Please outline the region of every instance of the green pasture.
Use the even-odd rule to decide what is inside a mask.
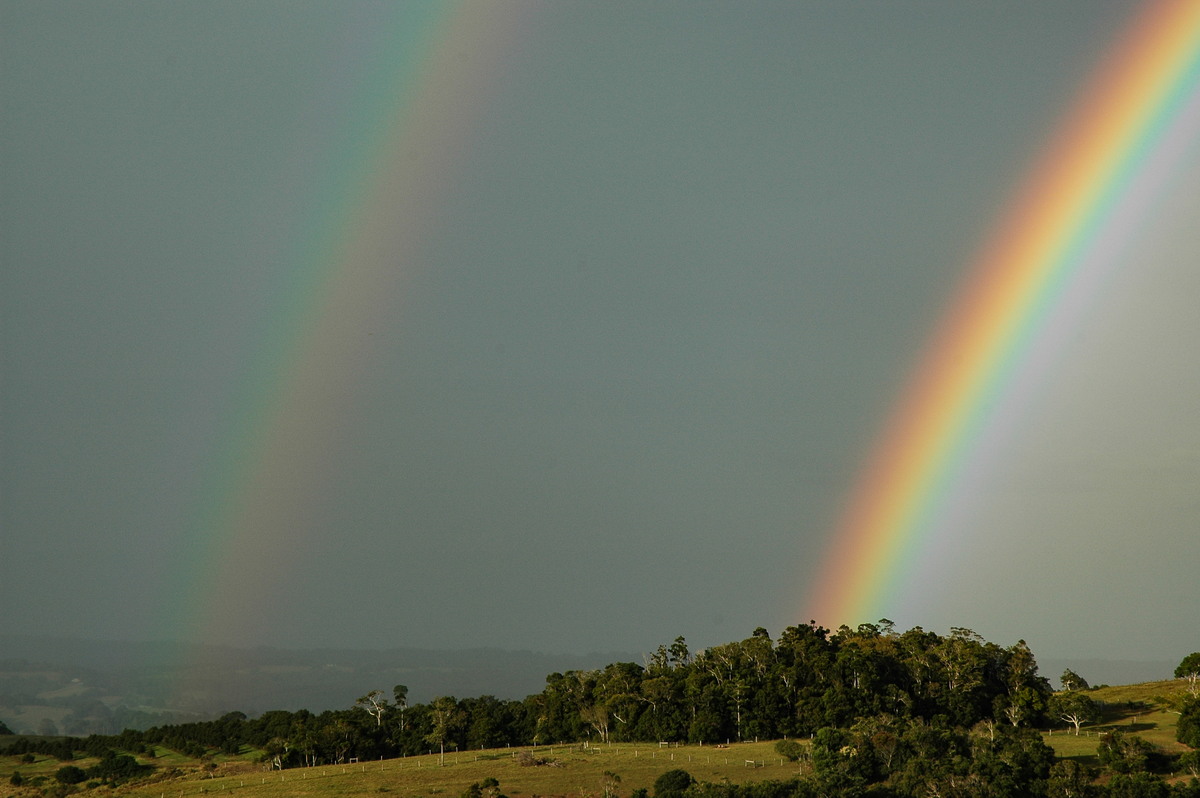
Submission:
[[[564,745],[449,753],[443,759],[437,754],[388,760],[273,771],[248,757],[220,759],[202,763],[172,753],[152,760],[137,756],[139,761],[153,763],[158,769],[151,781],[110,790],[102,788],[85,791],[90,795],[171,796],[238,794],[248,798],[281,796],[362,796],[388,793],[409,798],[457,798],[472,784],[491,777],[499,781],[502,794],[514,798],[557,795],[604,797],[606,787],[624,796],[639,788],[651,789],[656,777],[669,770],[682,768],[700,781],[740,783],[765,780],[786,780],[803,773],[806,765],[782,759],[775,751],[773,742],[737,743],[724,747],[692,745],[666,746],[626,743],[596,746]],[[0,757],[0,794],[4,794],[12,770],[19,770],[26,779],[41,775],[52,785],[54,772],[65,763],[40,755],[33,765],[20,764],[15,757]],[[544,764],[524,765],[517,756],[525,751]],[[96,761],[83,758],[70,763],[85,769]]]
[[[546,746],[446,754],[443,762],[438,754],[388,760],[272,771],[257,763],[230,761],[208,769],[194,769],[185,779],[124,789],[121,794],[136,796],[173,796],[226,793],[267,798],[274,796],[357,796],[387,793],[414,798],[458,797],[472,784],[492,777],[500,782],[500,791],[511,798],[553,795],[604,796],[606,786],[625,796],[637,788],[651,788],[657,776],[676,767],[686,770],[699,780],[742,782],[771,779],[786,780],[801,773],[802,765],[780,759],[771,742],[734,744],[724,748],[709,746],[660,747],[646,744],[616,744],[604,746]],[[522,765],[516,755],[523,750],[546,764]]]
[[[1077,737],[1073,728],[1057,728],[1043,734],[1044,739],[1055,750],[1057,757],[1075,759],[1085,764],[1098,765],[1097,750],[1103,735],[1115,730],[1136,734],[1167,752],[1181,753],[1189,749],[1176,741],[1176,723],[1178,715],[1169,708],[1172,699],[1180,699],[1185,692],[1182,681],[1174,680],[1092,689],[1085,692],[1088,696],[1103,706],[1101,719],[1096,723],[1083,725]]]

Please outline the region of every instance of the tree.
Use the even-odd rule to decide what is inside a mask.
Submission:
[[[1048,798],[1086,798],[1093,793],[1091,788],[1092,776],[1085,767],[1075,760],[1065,759],[1054,763],[1050,770],[1046,792]]]
[[[1087,690],[1089,686],[1088,682],[1082,677],[1070,669],[1065,669],[1061,677],[1062,688],[1067,691]]]
[[[1120,730],[1113,730],[1102,739],[1097,750],[1097,757],[1101,764],[1118,773],[1128,773],[1143,772],[1156,769],[1152,767],[1162,758],[1156,747],[1141,737],[1127,734]]]
[[[451,696],[442,696],[434,699],[430,706],[430,718],[432,725],[432,729],[425,739],[429,743],[438,745],[440,754],[439,765],[444,765],[444,754],[446,740],[457,730],[464,720],[463,714],[459,707],[456,699]]]
[[[610,713],[607,706],[603,702],[580,707],[579,714],[582,719],[599,734],[602,743],[607,743],[609,736]]]
[[[393,687],[394,705],[399,714],[399,731],[403,733],[405,725],[404,713],[408,706],[408,693],[409,689],[406,685],[398,684]]]
[[[1192,748],[1200,748],[1200,698],[1193,697],[1185,701],[1178,720],[1176,739],[1180,742]]]
[[[1096,721],[1099,717],[1099,707],[1092,699],[1080,692],[1064,692],[1055,694],[1050,701],[1049,714],[1053,717],[1072,724],[1075,728],[1075,733],[1078,737],[1080,728],[1083,723]]]
[[[1189,692],[1194,696],[1200,695],[1200,652],[1194,652],[1184,657],[1174,674],[1176,678],[1186,679],[1189,684]]]
[[[999,712],[1013,727],[1017,727],[1040,716],[1045,706],[1044,695],[1032,688],[1023,688],[1012,695],[999,697],[997,701]]]
[[[359,707],[363,709],[376,719],[376,728],[380,727],[382,716],[389,706],[382,690],[372,690],[367,694],[357,699],[355,703]]]
[[[677,668],[687,666],[692,661],[684,636],[677,636],[669,649],[670,659],[672,666]]]

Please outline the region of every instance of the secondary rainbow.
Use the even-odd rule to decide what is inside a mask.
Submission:
[[[1033,166],[1028,177],[968,271],[968,279],[939,324],[854,489],[820,573],[805,602],[804,617],[832,627],[868,622],[895,612],[894,600],[920,556],[936,557],[933,538],[938,519],[951,511],[963,478],[998,437],[1012,432],[999,409],[1030,389],[1043,370],[1039,364],[1065,335],[1089,298],[1120,263],[1121,254],[1183,159],[1194,156],[1200,139],[1200,1],[1150,2],[1133,18]]]
[[[309,518],[321,508],[316,497],[339,452],[340,420],[353,411],[354,391],[370,353],[372,322],[403,304],[405,285],[419,265],[430,230],[435,229],[445,193],[458,177],[490,85],[519,31],[521,10],[503,3],[436,2],[390,6],[349,30],[340,63],[332,66],[328,96],[314,98],[312,113],[339,130],[322,149],[321,177],[309,186],[308,218],[297,221],[289,276],[259,340],[248,343],[255,359],[206,484],[201,489],[188,551],[179,552],[170,605],[163,610],[164,636],[208,642],[247,642],[277,615],[277,604],[288,599],[287,581],[296,578],[296,558],[307,555]]]

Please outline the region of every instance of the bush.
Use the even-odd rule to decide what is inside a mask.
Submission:
[[[781,756],[791,761],[795,761],[799,760],[803,753],[804,749],[802,745],[794,740],[780,740],[774,746],[777,753]]]
[[[78,767],[73,765],[68,765],[60,768],[56,771],[55,776],[56,780],[63,784],[73,785],[83,782],[87,777],[85,771]]]
[[[694,779],[687,771],[680,769],[674,769],[662,773],[655,781],[653,786],[655,798],[678,798],[693,783]]]
[[[115,784],[137,777],[151,770],[151,766],[140,765],[132,756],[116,753],[110,750],[103,757],[100,763],[89,769],[88,774],[94,777],[98,777]]]

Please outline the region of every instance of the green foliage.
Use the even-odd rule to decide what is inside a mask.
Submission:
[[[59,783],[70,785],[78,784],[86,780],[87,776],[86,772],[82,769],[73,765],[67,765],[58,769],[55,773],[55,778]]]
[[[673,769],[663,773],[655,780],[653,788],[655,798],[678,798],[693,784],[694,779],[687,771],[680,769]]]
[[[810,781],[794,779],[790,781],[777,781],[771,780],[742,784],[722,783],[718,784],[708,783],[696,783],[687,792],[688,798],[817,798],[823,794],[818,786]]]
[[[461,798],[507,798],[499,791],[499,781],[493,777],[487,777],[481,781],[472,784],[461,794]]]
[[[1151,743],[1138,736],[1126,733],[1120,730],[1115,730],[1108,733],[1098,746],[1097,755],[1100,762],[1111,770],[1117,773],[1160,772],[1166,769],[1169,761],[1163,752]]]
[[[804,752],[804,747],[799,743],[794,740],[785,739],[777,741],[774,747],[776,752],[781,756],[791,761],[798,761]]]
[[[10,777],[9,782],[12,786],[19,787],[25,782],[22,776],[19,771],[14,770]]]
[[[89,777],[97,777],[111,784],[118,784],[145,774],[153,769],[151,766],[140,765],[132,756],[121,754],[108,750],[103,754],[99,763],[86,771]]]
[[[1184,702],[1176,727],[1176,740],[1195,749],[1200,747],[1200,698],[1193,697]]]
[[[1069,669],[1065,670],[1060,678],[1063,690],[1069,691],[1084,690],[1089,688],[1088,682],[1081,676]]]
[[[1169,798],[1171,791],[1167,784],[1160,778],[1144,772],[1127,774],[1123,773],[1116,774],[1109,783],[1106,795],[1110,798]]]
[[[1194,750],[1183,753],[1179,758],[1177,764],[1177,772],[1190,774],[1193,779],[1200,779],[1200,751]]]
[[[1081,692],[1064,692],[1053,695],[1048,704],[1048,712],[1052,718],[1072,725],[1077,736],[1082,725],[1097,721],[1100,716],[1100,708],[1091,698]]]
[[[1095,793],[1092,787],[1093,774],[1090,770],[1074,760],[1066,759],[1055,762],[1051,767],[1047,781],[1046,794],[1049,798],[1087,798]]]

